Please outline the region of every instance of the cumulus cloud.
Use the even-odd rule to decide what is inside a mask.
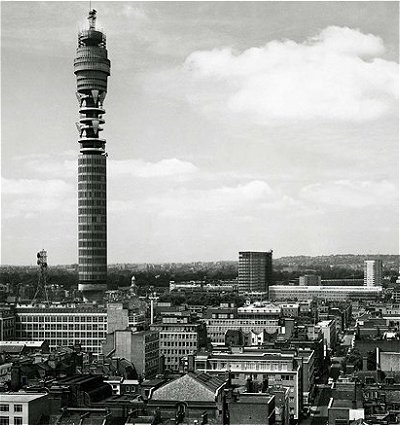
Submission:
[[[123,174],[127,174],[136,177],[145,178],[162,177],[183,176],[192,174],[197,172],[198,170],[196,166],[190,162],[180,160],[175,158],[163,159],[157,162],[147,162],[143,160],[108,160],[108,166],[111,173],[116,176]]]
[[[339,180],[325,183],[319,183],[306,186],[300,192],[300,197],[305,200],[311,202],[321,205],[357,208],[373,207],[374,206],[379,207],[392,205],[398,209],[398,191],[393,183],[385,180],[381,181],[359,181]]]
[[[240,53],[234,51],[230,48],[225,48],[194,52],[187,57],[183,67],[183,73],[186,84],[187,99],[206,113],[227,112],[244,116],[248,119],[266,125],[293,120],[329,120],[362,122],[378,118],[392,110],[396,112],[398,92],[398,64],[379,58],[385,51],[382,39],[372,34],[364,34],[355,29],[330,26],[301,43],[290,40],[268,42],[265,46],[250,48]]]
[[[271,188],[267,182],[259,180],[254,180],[249,182],[230,186],[223,186],[206,189],[197,189],[185,187],[177,188],[162,192],[156,196],[144,199],[139,203],[135,200],[111,201],[110,208],[115,211],[140,210],[158,214],[162,217],[185,218],[189,219],[203,215],[217,214],[222,217],[228,213],[230,218],[242,216],[251,217],[264,210],[277,210],[294,206],[296,202],[287,196]]]

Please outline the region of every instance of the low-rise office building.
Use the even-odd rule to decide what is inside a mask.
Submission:
[[[293,300],[300,301],[313,299],[314,298],[329,301],[346,301],[350,299],[357,299],[370,300],[378,298],[382,295],[382,286],[299,286],[275,285],[269,287],[270,298],[272,301],[277,300],[285,300],[283,301]]]
[[[179,371],[183,358],[187,357],[202,348],[206,347],[207,343],[207,330],[204,323],[197,322],[191,313],[186,311],[180,311],[165,313],[162,316],[162,323],[151,325],[151,329],[159,332],[159,345],[160,355],[163,356],[165,369],[173,371]]]

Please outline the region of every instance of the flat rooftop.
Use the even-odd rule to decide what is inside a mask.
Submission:
[[[48,396],[47,395],[47,393],[36,393],[16,392],[4,392],[6,393],[1,393],[1,402],[4,403],[15,403],[13,402],[20,403],[28,403],[34,400]]]

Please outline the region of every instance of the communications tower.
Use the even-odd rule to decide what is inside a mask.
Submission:
[[[32,304],[40,303],[44,303],[48,304],[49,302],[47,290],[47,266],[48,268],[47,259],[47,252],[43,249],[37,253],[37,265],[39,266],[38,277],[38,281],[35,293],[32,299]]]
[[[106,193],[106,162],[105,139],[100,137],[105,112],[103,104],[107,91],[107,79],[110,74],[110,62],[107,56],[106,37],[104,33],[96,28],[96,10],[91,10],[88,17],[89,28],[78,32],[78,45],[74,62],[74,70],[77,80],[77,90],[76,94],[78,99],[80,118],[77,124],[79,135],[80,153],[78,161],[78,241],[79,289],[83,294],[86,301],[102,301],[104,292],[107,288],[107,216]]]

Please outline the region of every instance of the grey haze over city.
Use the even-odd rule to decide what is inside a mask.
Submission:
[[[98,26],[105,29],[112,67],[108,91],[104,131],[108,156],[108,262],[153,262],[236,259],[239,250],[274,250],[274,258],[286,255],[316,255],[338,253],[397,254],[399,240],[398,55],[398,2],[92,2],[98,13]],[[84,26],[89,2],[1,2],[2,207],[2,264],[34,264],[36,252],[45,247],[51,264],[77,262],[77,179],[78,135],[74,124],[78,119],[75,78],[73,68],[77,31]]]

